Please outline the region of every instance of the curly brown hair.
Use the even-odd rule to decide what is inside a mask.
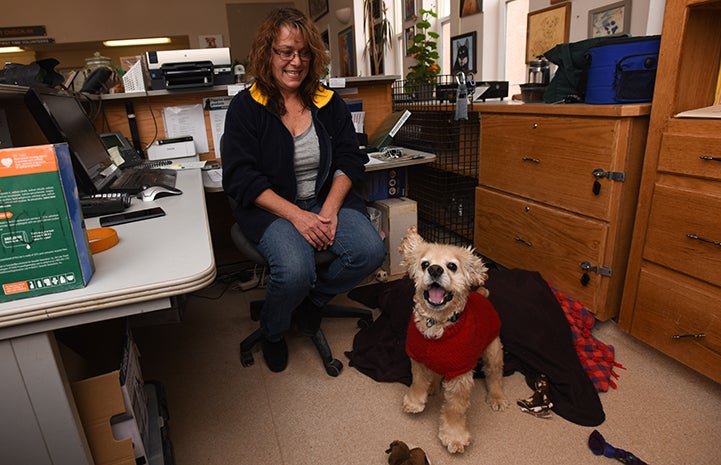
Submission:
[[[249,54],[249,73],[255,77],[255,83],[262,92],[268,96],[268,107],[280,115],[285,114],[286,110],[282,96],[272,74],[273,44],[282,25],[299,32],[306,42],[311,56],[308,73],[301,85],[299,91],[300,96],[306,106],[310,106],[312,102],[312,97],[320,82],[320,77],[325,74],[325,70],[329,63],[329,57],[319,31],[314,23],[300,10],[293,8],[279,8],[271,11],[258,29]]]

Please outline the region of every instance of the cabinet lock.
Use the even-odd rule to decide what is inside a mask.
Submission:
[[[592,175],[598,179],[606,178],[613,181],[618,181],[622,182],[625,181],[625,172],[608,172],[601,168],[593,169]]]
[[[598,274],[602,276],[610,277],[612,274],[612,270],[606,267],[594,266],[591,262],[585,261],[580,263],[580,268],[586,272],[593,272]]]

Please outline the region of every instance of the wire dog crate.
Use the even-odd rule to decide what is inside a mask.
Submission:
[[[473,111],[472,104],[468,104],[468,120],[455,120],[455,103],[448,100],[438,100],[438,86],[432,100],[409,100],[407,90],[399,80],[395,82],[393,95],[394,111],[408,109],[412,114],[394,137],[394,144],[435,154],[436,158],[432,163],[409,167],[410,182],[406,194],[418,203],[418,231],[426,240],[464,246],[473,244],[473,231],[475,207],[475,189],[478,179],[480,140],[480,121],[478,112]],[[441,93],[440,98],[448,97]]]

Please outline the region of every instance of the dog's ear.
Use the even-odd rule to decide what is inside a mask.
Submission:
[[[470,246],[466,248],[467,256],[464,264],[472,286],[474,287],[479,286],[483,286],[488,277],[487,273],[488,269],[481,258],[474,253],[474,249]]]
[[[423,238],[417,233],[417,227],[413,225],[409,227],[409,228],[406,234],[403,238],[398,249],[401,259],[401,265],[410,270],[410,268],[414,262],[414,252],[418,246],[424,242]]]

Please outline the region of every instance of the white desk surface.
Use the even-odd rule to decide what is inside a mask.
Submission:
[[[179,196],[164,197],[151,202],[133,199],[130,211],[160,206],[166,212],[166,216],[114,226],[121,241],[112,248],[94,255],[95,271],[88,285],[84,288],[3,303],[0,309],[0,339],[67,326],[61,318],[87,313],[84,319],[73,324],[114,317],[106,312],[93,316],[94,312],[110,308],[119,316],[155,310],[170,296],[186,293],[206,286],[214,280],[216,272],[208,223],[201,175],[198,170],[178,171],[177,187],[185,193]],[[99,218],[86,219],[87,228],[99,227]]]

